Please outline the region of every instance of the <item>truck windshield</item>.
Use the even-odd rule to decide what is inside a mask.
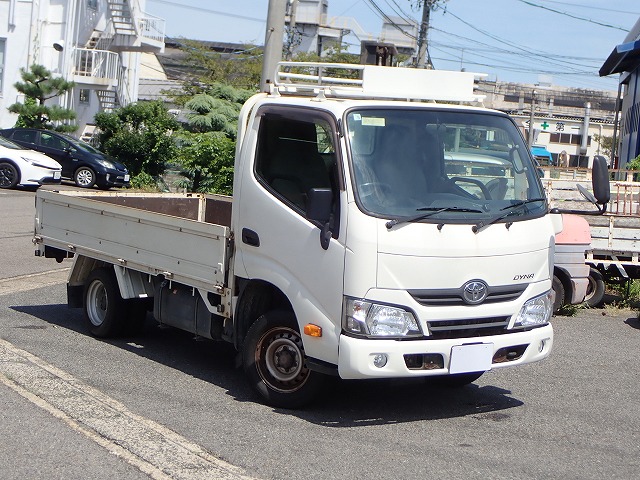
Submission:
[[[477,112],[461,109],[451,110],[390,108],[350,110],[346,118],[354,186],[359,207],[371,215],[403,221],[420,221],[442,223],[472,223],[502,221],[512,222],[543,215],[547,209],[546,201],[522,202],[545,197],[536,169],[532,163],[528,149],[515,125],[508,117],[489,112]],[[516,204],[524,206],[504,219],[500,218],[509,207]],[[437,212],[429,215],[419,215],[424,211]]]

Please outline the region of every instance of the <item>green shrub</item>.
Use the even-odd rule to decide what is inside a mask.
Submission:
[[[131,178],[130,187],[134,189],[148,191],[159,191],[156,179],[151,175],[145,172],[141,172]]]

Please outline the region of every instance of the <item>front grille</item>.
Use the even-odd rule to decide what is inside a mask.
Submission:
[[[463,287],[458,288],[418,290],[409,290],[408,293],[420,304],[426,306],[458,306],[469,305],[464,301],[463,292]],[[488,292],[483,304],[489,303],[504,302],[515,300],[524,292],[528,285],[526,284],[518,284],[516,285],[494,286],[488,286]]]
[[[504,317],[494,317],[478,319],[444,320],[440,321],[434,320],[426,322],[430,333],[430,338],[435,339],[464,338],[468,337],[498,335],[508,333],[512,333],[512,331],[506,329],[510,318],[509,316]]]

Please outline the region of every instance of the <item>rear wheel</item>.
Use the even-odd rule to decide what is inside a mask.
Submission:
[[[75,184],[79,187],[85,188],[89,188],[93,187],[96,182],[96,174],[91,168],[87,167],[80,167],[75,171],[74,176],[74,180]]]
[[[115,274],[109,268],[100,268],[91,272],[85,284],[84,295],[84,317],[92,335],[103,338],[115,336],[122,332],[126,314],[125,303],[120,295]]]
[[[589,281],[584,302],[590,307],[595,308],[600,306],[603,302],[605,291],[605,283],[602,274],[595,268],[591,267],[588,279]]]
[[[271,406],[287,408],[296,408],[311,402],[319,391],[325,379],[324,375],[310,370],[307,366],[302,339],[298,330],[297,322],[293,313],[286,311],[271,311],[257,319],[247,333],[242,350],[244,370],[253,389]]]
[[[8,189],[13,188],[18,184],[20,177],[18,171],[14,165],[5,161],[0,163],[0,188],[4,189]]]

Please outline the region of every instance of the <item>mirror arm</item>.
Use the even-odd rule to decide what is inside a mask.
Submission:
[[[594,216],[601,215],[605,213],[607,208],[607,204],[594,204],[598,210],[597,212],[591,211],[578,210],[555,208],[550,209],[550,213],[555,214],[572,214],[590,216]]]
[[[324,250],[328,249],[333,233],[334,216],[335,215],[331,214],[329,220],[321,227],[320,232],[320,242],[321,246]]]

